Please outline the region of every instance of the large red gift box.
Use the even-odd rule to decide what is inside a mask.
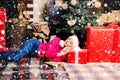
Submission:
[[[0,53],[2,51],[6,51],[7,50],[6,46],[6,42],[5,31],[5,26],[6,14],[6,10],[4,8],[0,8]]]
[[[116,27],[116,24],[111,24],[113,25],[109,25],[105,27],[88,27],[87,34],[87,40],[86,47],[88,51],[88,62],[120,62],[120,29],[117,25]]]
[[[82,49],[78,51],[69,52],[67,56],[67,62],[69,63],[82,64],[86,64],[87,62],[87,49]]]

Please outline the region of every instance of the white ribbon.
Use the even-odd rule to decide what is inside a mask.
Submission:
[[[75,63],[78,64],[79,62],[79,51],[77,50],[75,50]]]

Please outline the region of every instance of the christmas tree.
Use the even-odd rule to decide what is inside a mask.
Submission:
[[[96,26],[97,25],[98,25],[96,21],[96,20],[101,14],[101,12],[91,12],[87,11],[87,8],[89,8],[93,7],[92,4],[91,5],[88,1],[84,1],[70,0],[65,0],[63,4],[61,5],[59,5],[60,10],[57,11],[54,9],[50,10],[52,11],[48,13],[52,13],[52,12],[55,13],[56,11],[57,16],[58,17],[54,17],[55,19],[56,20],[52,20],[50,19],[53,24],[56,22],[60,25],[55,26],[56,30],[56,35],[62,38],[63,39],[65,39],[72,34],[75,34],[79,36],[77,37],[81,40],[79,41],[85,41],[86,29],[86,28],[88,24]],[[53,5],[56,6],[58,9],[58,5]],[[49,19],[52,16],[48,16]],[[59,20],[59,23],[56,21]]]
[[[88,1],[77,1],[77,0],[72,0],[70,1],[70,0],[66,0],[66,1],[64,1],[64,3],[62,4],[62,6],[59,7],[61,9],[56,12],[56,8],[58,8],[58,6],[55,5],[56,7],[55,9],[51,10],[51,12],[48,12],[52,14],[52,13],[55,13],[56,12],[57,15],[57,17],[55,15],[54,18],[56,20],[57,23],[57,20],[59,20],[60,25],[54,28],[56,28],[56,33],[61,33],[61,32],[64,32],[64,33],[75,33],[75,32],[81,32],[85,30],[88,23],[90,23],[91,25],[94,25],[94,26],[97,25],[96,19],[100,16],[100,12],[97,12],[97,13],[96,12],[90,12],[85,9],[89,7],[90,8],[92,4],[91,4],[89,6]],[[52,23],[54,24],[55,21],[52,20],[50,19]],[[51,16],[48,16],[48,17],[51,17]],[[56,19],[56,18],[58,18],[58,19]],[[53,17],[53,16],[52,16]],[[56,17],[56,18],[55,17]]]
[[[100,16],[100,12],[96,13],[97,12],[88,12],[86,9],[87,7],[85,3],[87,2],[83,1],[85,2],[81,1],[80,3],[80,1],[72,2],[72,0],[71,1],[70,3],[70,1],[66,1],[63,5],[62,7],[64,12],[65,13],[60,16],[61,18],[62,16],[62,20],[65,22],[62,22],[66,25],[60,27],[56,27],[57,31],[56,29],[57,33],[60,33],[62,31],[69,33],[80,32],[84,31],[86,28],[86,27],[88,24],[96,26],[94,25],[98,25],[96,21],[96,19]]]

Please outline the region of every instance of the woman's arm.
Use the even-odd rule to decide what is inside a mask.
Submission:
[[[57,57],[60,57],[65,55],[69,52],[72,51],[72,47],[66,47],[64,48],[60,51],[61,52],[57,54]]]

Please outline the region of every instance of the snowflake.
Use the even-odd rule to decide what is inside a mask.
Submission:
[[[112,54],[115,54],[115,51],[112,51]]]
[[[1,30],[1,34],[5,34],[5,30]]]
[[[91,42],[91,46],[92,45],[95,43]]]
[[[108,54],[110,54],[110,51],[108,51]]]
[[[104,7],[108,7],[108,4],[106,3],[104,3]]]

